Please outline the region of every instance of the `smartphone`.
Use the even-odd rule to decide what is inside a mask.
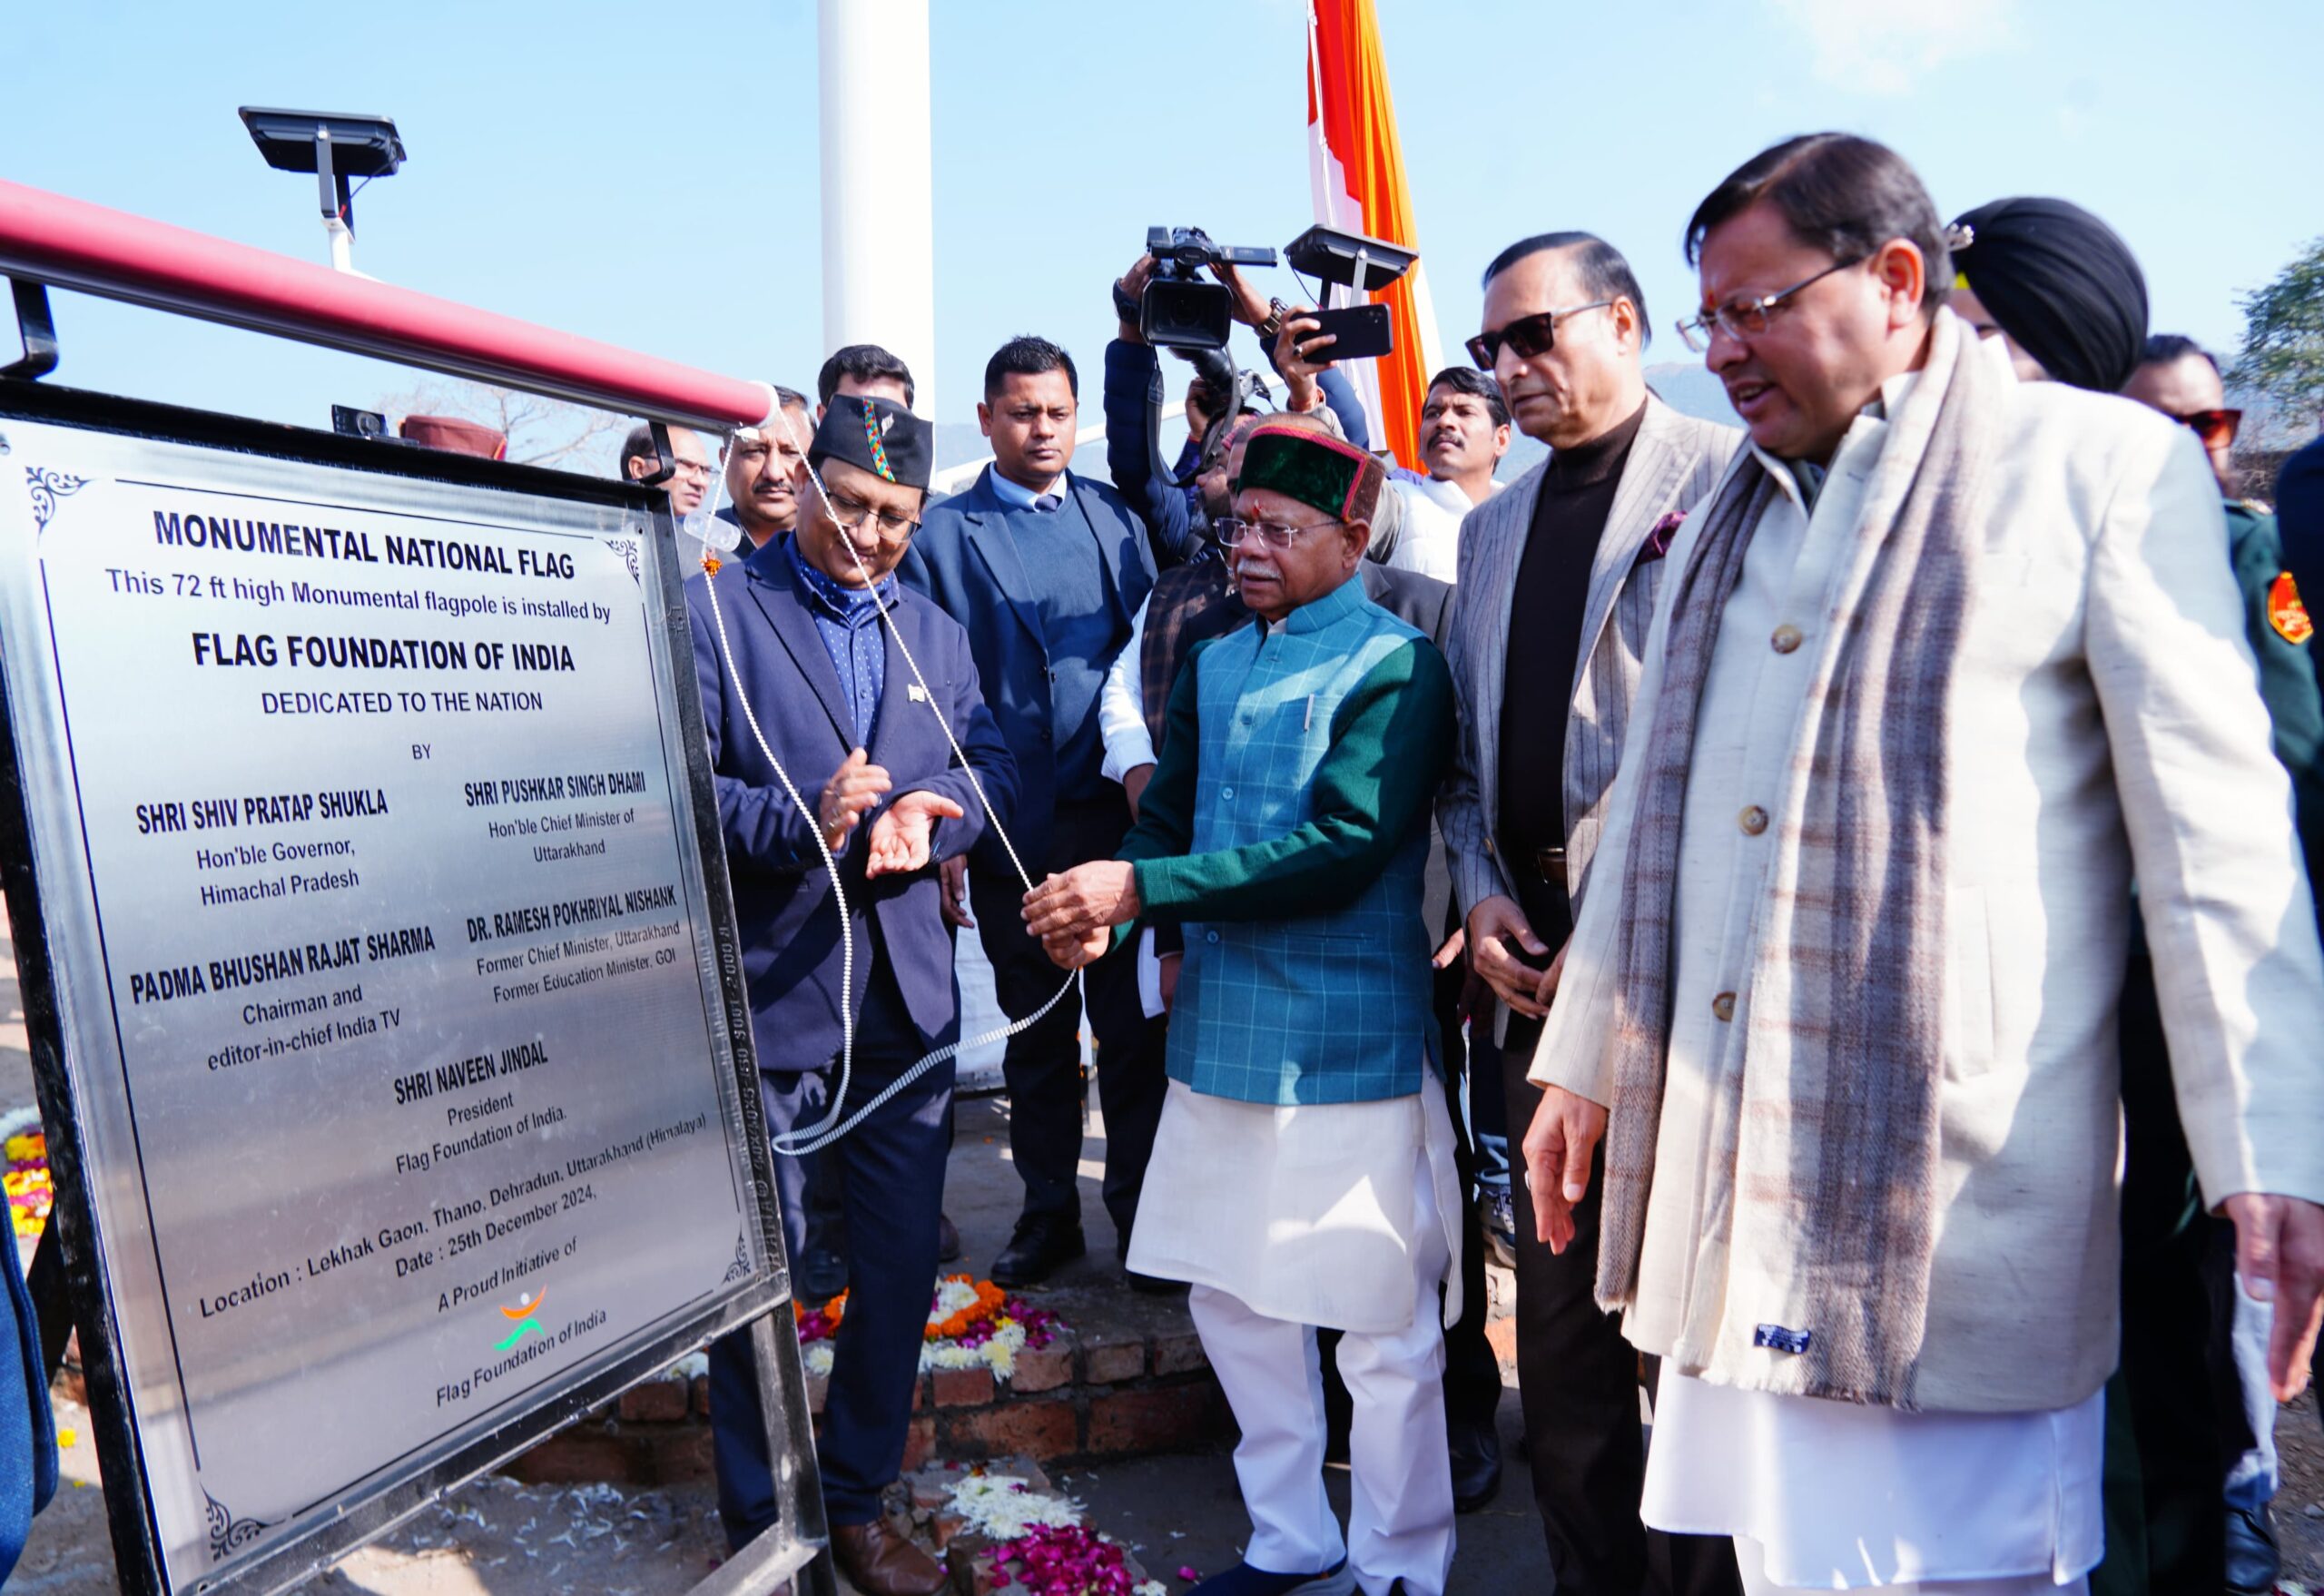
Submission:
[[[1320,324],[1309,336],[1310,340],[1330,335],[1335,340],[1315,353],[1332,361],[1381,357],[1391,353],[1393,348],[1390,310],[1385,304],[1371,303],[1341,309],[1311,310],[1302,313]],[[1301,344],[1303,356],[1306,354],[1307,344]]]

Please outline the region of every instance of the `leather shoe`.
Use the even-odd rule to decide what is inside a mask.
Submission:
[[[2250,1508],[2230,1506],[2226,1515],[2226,1561],[2224,1573],[2226,1589],[2239,1596],[2265,1596],[2275,1590],[2280,1571],[2280,1558],[2269,1504]]]
[[[1448,1438],[1455,1513],[1469,1513],[1482,1508],[1493,1500],[1501,1484],[1502,1467],[1498,1433],[1491,1424],[1456,1424],[1449,1427]]]
[[[963,1251],[960,1233],[949,1216],[940,1213],[939,1239],[939,1263],[957,1262]]]
[[[864,1524],[833,1526],[831,1542],[839,1569],[849,1584],[864,1596],[934,1596],[950,1583],[946,1570],[882,1519]]]
[[[1331,1569],[1315,1574],[1278,1573],[1256,1568],[1243,1562],[1193,1586],[1185,1596],[1353,1596],[1356,1582],[1344,1557]]]
[[[1039,1285],[1066,1263],[1083,1256],[1087,1250],[1083,1230],[1078,1222],[1047,1217],[1020,1218],[1009,1242],[996,1257],[991,1275],[992,1283],[1004,1287],[1016,1288]]]
[[[847,1289],[849,1282],[847,1264],[842,1256],[830,1248],[811,1246],[803,1248],[797,1273],[796,1294],[800,1300],[811,1304],[827,1303]]]
[[[1509,1187],[1487,1188],[1478,1202],[1480,1227],[1491,1262],[1503,1268],[1514,1270],[1515,1265],[1514,1237],[1515,1227],[1513,1201]]]
[[[1189,1283],[1185,1281],[1155,1276],[1125,1268],[1123,1272],[1125,1279],[1133,1291],[1145,1295],[1159,1296],[1186,1295],[1189,1289]]]

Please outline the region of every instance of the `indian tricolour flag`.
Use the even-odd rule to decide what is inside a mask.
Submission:
[[[1413,209],[1401,156],[1384,51],[1372,0],[1310,0],[1308,68],[1311,173],[1317,222],[1418,249]],[[1420,469],[1420,412],[1429,379],[1439,367],[1436,324],[1422,267],[1418,262],[1402,280],[1367,296],[1390,306],[1395,351],[1378,361],[1358,361],[1344,369],[1365,402],[1375,448],[1386,445],[1405,466]],[[1329,296],[1334,306],[1360,302],[1354,291],[1334,286]]]

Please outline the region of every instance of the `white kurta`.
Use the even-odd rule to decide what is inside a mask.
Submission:
[[[2103,1552],[2102,1497],[2103,1393],[2057,1412],[1995,1414],[1910,1414],[1846,1403],[1778,1396],[1713,1384],[1665,1368],[1660,1379],[1640,1512],[1645,1522],[1669,1532],[1746,1536],[1762,1548],[1768,1581],[1786,1588],[1829,1590],[2034,1577],[2063,1585],[2095,1567]]]
[[[1768,1572],[1779,1584],[1827,1589],[2046,1573],[2064,1581],[2085,1572],[2100,1557],[2101,1396],[2055,1414],[1920,1414],[1715,1386],[1666,1368],[1642,1508],[1646,1522],[1669,1532],[1748,1536],[1765,1547]],[[1777,834],[1765,817],[1777,804],[1789,752],[1788,728],[1768,729],[1754,708],[1791,691],[1776,674],[1811,670],[1815,649],[1775,645],[1780,628],[1811,626],[1829,610],[1825,596],[1846,539],[1822,534],[1854,525],[1886,422],[1868,412],[1846,434],[1809,517],[1788,469],[1768,460],[1783,492],[1762,517],[1719,625],[1688,780],[1678,870],[1673,1012],[1666,1091],[1642,1250],[1641,1276],[1687,1280],[1679,1297],[1642,1297],[1625,1326],[1642,1345],[1709,1345],[1727,1296],[1731,1217],[1702,1216],[1724,1074],[1741,1067],[1752,915]],[[1892,409],[1914,380],[1890,383],[1884,397]],[[1679,1302],[1694,1304],[1698,1323],[1680,1323]]]
[[[1362,1334],[1384,1334],[1405,1328],[1425,1305],[1416,1298],[1413,1184],[1426,1171],[1450,1260],[1445,1323],[1461,1312],[1460,1201],[1452,1129],[1440,1084],[1431,1074],[1415,1095],[1368,1102],[1298,1107],[1256,1104],[1195,1092],[1179,1081],[1170,1084],[1145,1179],[1127,1266],[1137,1273],[1214,1287],[1271,1319]]]

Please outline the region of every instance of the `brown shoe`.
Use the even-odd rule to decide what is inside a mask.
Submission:
[[[881,1519],[865,1524],[833,1526],[831,1540],[838,1567],[850,1585],[864,1596],[934,1596],[948,1586],[950,1577],[944,1568]]]

